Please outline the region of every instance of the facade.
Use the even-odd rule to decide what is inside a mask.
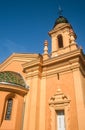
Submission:
[[[85,122],[84,124],[85,116],[85,56],[81,48],[77,45],[76,41],[76,35],[71,25],[65,17],[59,16],[56,20],[52,30],[48,33],[51,38],[51,54],[48,53],[48,41],[44,42],[44,54],[20,54],[14,53],[2,63],[0,65],[0,130],[85,130]]]

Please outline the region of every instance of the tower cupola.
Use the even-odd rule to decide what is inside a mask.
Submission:
[[[76,39],[76,35],[71,25],[68,21],[64,16],[60,15],[56,20],[54,24],[53,29],[49,32],[49,36],[50,36],[52,41],[51,42],[51,49],[52,57],[60,55],[66,53],[75,49],[77,49],[77,46],[75,41]]]
[[[69,23],[67,19],[65,17],[61,16],[59,16],[56,20],[54,25],[53,28],[57,25],[61,23]]]

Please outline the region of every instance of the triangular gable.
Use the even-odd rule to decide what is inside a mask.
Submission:
[[[0,64],[0,71],[8,70],[12,69],[16,71],[18,70],[16,68],[20,67],[17,65],[19,65],[23,66],[21,65],[27,62],[31,62],[30,61],[38,59],[39,55],[40,54],[36,54],[22,53],[13,53],[12,55],[8,57],[5,61]],[[13,65],[13,69],[12,67]]]

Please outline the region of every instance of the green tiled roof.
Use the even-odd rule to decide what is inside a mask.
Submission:
[[[56,19],[53,29],[57,24],[64,23],[68,23],[68,21],[65,17],[61,16],[60,16]]]
[[[23,78],[19,73],[11,71],[2,71],[4,72],[0,72],[0,82],[3,83],[9,83],[15,85],[19,85],[23,87],[27,87],[26,86],[25,82]]]

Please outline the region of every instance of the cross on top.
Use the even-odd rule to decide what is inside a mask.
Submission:
[[[62,16],[63,9],[62,11],[61,7],[58,8],[59,11],[58,12],[59,16]]]

